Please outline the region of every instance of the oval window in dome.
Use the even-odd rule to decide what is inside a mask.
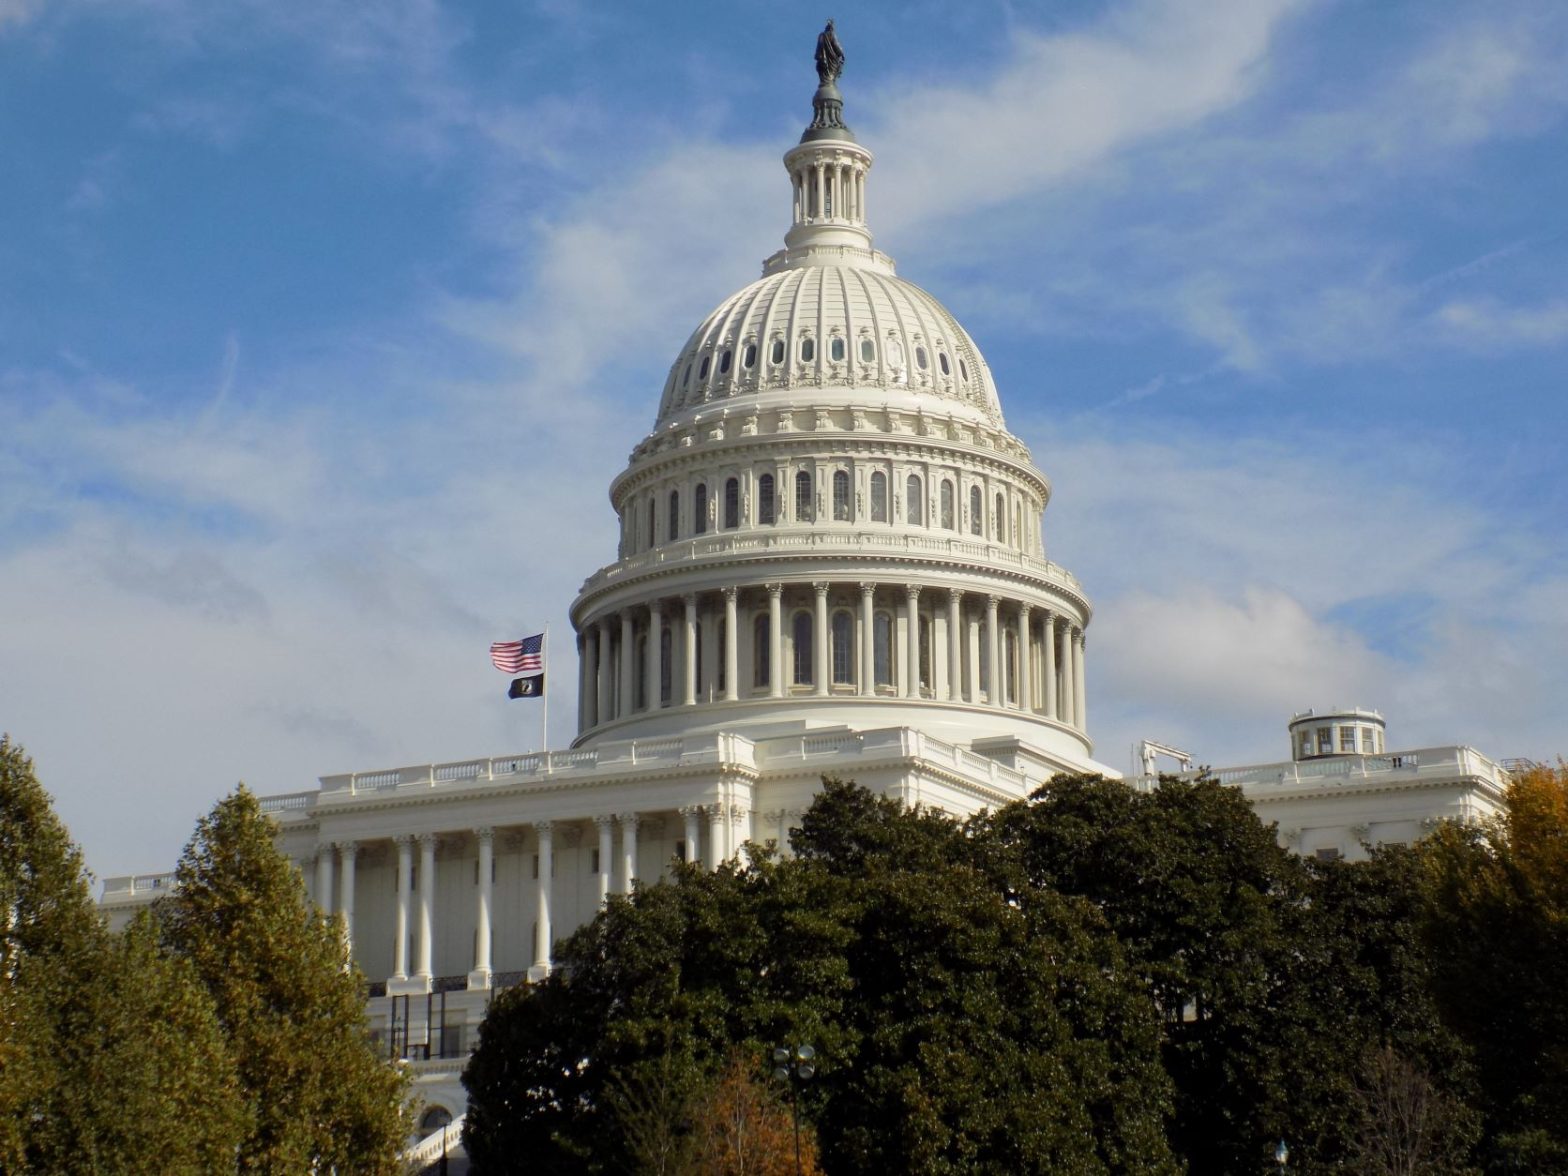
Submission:
[[[711,357],[705,355],[701,362],[698,373],[698,381],[706,379],[709,369]]]
[[[939,352],[938,355],[940,369],[943,375],[951,375],[948,357],[945,352]]]
[[[926,349],[922,346],[917,346],[915,350],[915,358],[917,367],[921,370],[925,370],[928,365],[928,359]]]
[[[875,359],[875,345],[872,339],[868,338],[863,338],[860,343],[860,358],[863,363],[872,363]]]
[[[723,375],[728,373],[731,367],[733,354],[731,349],[725,349],[721,354],[719,366],[719,374]]]
[[[686,366],[682,381],[683,386],[689,386],[691,381],[692,371],[692,366],[689,362]]]
[[[813,362],[815,357],[815,347],[813,338],[808,337],[802,340],[801,347],[801,360],[808,363]]]
[[[963,382],[967,383],[969,379],[966,362],[960,358],[959,363],[960,374]]]
[[[830,346],[830,358],[834,361],[844,361],[846,353],[845,341],[840,337],[836,337],[832,339]]]
[[[785,345],[783,339],[775,339],[772,344],[770,355],[771,362],[776,365],[783,363],[785,356]]]
[[[755,343],[748,343],[743,353],[743,366],[748,369],[755,366],[757,355],[757,348]]]

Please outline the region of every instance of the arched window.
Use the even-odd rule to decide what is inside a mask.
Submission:
[[[711,356],[704,356],[700,364],[698,375],[699,382],[707,377],[709,371]]]
[[[754,367],[757,359],[757,347],[755,343],[748,342],[743,353],[743,366],[748,369]]]
[[[810,685],[814,682],[812,665],[813,625],[812,617],[809,612],[801,611],[794,615],[792,626],[793,644],[793,682],[797,685]]]
[[[707,529],[708,490],[706,485],[699,483],[694,492],[694,511],[693,530],[694,534],[704,534]]]
[[[729,648],[727,640],[727,617],[721,614],[717,620],[717,638],[719,654],[717,659],[716,686],[717,690],[722,693],[727,689],[727,659],[726,652]]]
[[[703,672],[704,665],[703,650],[703,626],[700,619],[695,626],[694,633],[694,660],[693,673],[695,693],[700,700],[704,689]]]
[[[763,688],[770,686],[771,645],[769,616],[760,615],[755,618],[753,626],[753,651],[754,687]]]
[[[634,686],[635,706],[640,709],[648,707],[646,662],[647,655],[648,639],[645,634],[639,634],[635,642],[634,663]]]
[[[668,541],[675,541],[679,534],[679,491],[671,491],[668,500]]]
[[[719,374],[723,375],[728,373],[731,367],[732,361],[732,350],[727,348],[721,354],[719,366]]]
[[[814,519],[813,502],[812,477],[810,472],[802,470],[795,475],[795,493],[794,516],[797,522],[810,522]]]
[[[423,1115],[420,1121],[419,1130],[422,1137],[427,1136],[449,1125],[453,1120],[452,1113],[442,1106],[431,1106]]]
[[[985,691],[989,700],[995,706],[997,698],[991,676],[990,657],[990,642],[985,637],[983,632],[978,643],[980,684],[980,688]]]
[[[955,519],[954,486],[951,480],[945,479],[941,482],[940,491],[940,524],[942,528],[950,530],[955,529]]]
[[[724,493],[724,529],[733,529],[737,527],[739,522],[739,483],[738,478],[732,477],[726,481]]]
[[[773,474],[764,474],[759,478],[758,487],[758,523],[764,525],[772,525],[776,520],[775,479]]]
[[[846,347],[844,339],[838,336],[834,336],[830,343],[830,359],[836,362],[841,362],[845,359],[846,353]]]
[[[970,492],[970,503],[969,507],[970,517],[970,530],[973,535],[979,536],[983,534],[983,517],[982,492],[978,486],[972,486]]]
[[[770,360],[772,364],[777,365],[783,363],[785,356],[785,344],[783,339],[775,339],[771,345],[770,354]]]
[[[800,355],[802,362],[809,363],[813,362],[815,357],[815,347],[814,338],[807,337],[802,340],[800,350]]]
[[[689,362],[685,368],[682,381],[683,387],[689,388],[691,382],[692,370],[692,366]]]
[[[847,471],[841,470],[836,470],[833,475],[833,516],[836,521],[848,521],[850,517],[850,481]]]
[[[995,537],[998,544],[1007,542],[1006,527],[1007,522],[1004,497],[999,491],[995,498]]]
[[[870,482],[871,490],[871,517],[873,522],[888,522],[888,503],[887,480],[885,473],[878,471],[872,473]]]
[[[656,544],[656,499],[650,496],[645,504],[647,547],[651,550]]]
[[[837,684],[853,684],[853,622],[851,614],[847,611],[840,611],[835,613],[832,620],[831,633],[832,683]]]
[[[892,618],[887,612],[877,612],[873,620],[873,652],[875,685],[880,686],[893,686],[892,635]]]
[[[660,651],[660,673],[659,690],[661,702],[667,703],[671,700],[673,677],[673,640],[672,631],[669,626],[663,626],[659,637]]]
[[[916,475],[910,474],[906,481],[906,513],[907,521],[912,525],[924,525],[924,511],[923,488],[921,479]]]
[[[967,384],[969,377],[966,362],[962,359],[959,360],[959,365],[961,380]]]
[[[922,690],[933,690],[932,666],[932,627],[930,618],[922,616],[919,621],[918,630],[918,661],[919,683]]]
[[[876,354],[874,341],[870,337],[861,338],[860,345],[860,358],[862,362],[867,363],[874,362]]]

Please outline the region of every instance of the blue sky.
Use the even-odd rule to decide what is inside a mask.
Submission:
[[[548,622],[555,636],[550,742],[569,739],[576,687],[565,611],[581,579],[615,552],[605,487],[651,422],[667,366],[690,329],[777,246],[789,213],[781,156],[809,117],[812,43],[826,11],[772,4],[338,3],[327,0],[0,0],[0,724],[27,745],[99,874],[168,868],[199,814],[240,778],[268,793],[311,787],[317,774],[517,751],[538,744],[538,710],[506,700],[485,646]],[[1010,422],[1055,484],[1046,549],[1084,579],[1098,608],[1089,638],[1090,720],[1101,760],[1124,767],[1132,739],[1158,737],[1217,765],[1279,758],[1292,710],[1341,702],[1381,707],[1396,745],[1467,742],[1496,757],[1563,753],[1568,676],[1568,461],[1568,8],[1554,1],[1214,0],[995,4],[930,1],[839,8],[847,118],[877,155],[868,202],[876,242],[965,322],[992,364]]]

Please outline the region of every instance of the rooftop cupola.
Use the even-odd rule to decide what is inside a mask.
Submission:
[[[786,251],[770,262],[784,268],[822,260],[808,256],[824,246],[834,250],[836,263],[885,265],[887,260],[871,253],[872,238],[865,218],[865,180],[873,159],[872,153],[859,144],[843,119],[843,102],[837,83],[845,58],[831,20],[818,38],[815,59],[819,83],[812,100],[813,118],[798,144],[783,157],[792,182],[794,219],[785,237]]]

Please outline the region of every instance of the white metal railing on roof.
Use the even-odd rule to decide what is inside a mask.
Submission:
[[[1307,761],[1284,761],[1223,769],[1208,773],[1220,783],[1242,787],[1291,787],[1321,781],[1335,781],[1344,784],[1400,779],[1416,781],[1456,777],[1480,780],[1499,788],[1505,783],[1504,774],[1499,765],[1469,747],[1449,746],[1374,756],[1347,755]],[[1129,784],[1143,790],[1153,788],[1158,776],[1138,776],[1127,779]],[[1198,772],[1180,773],[1180,778],[1192,779]]]
[[[594,573],[583,583],[583,592],[650,568],[693,560],[749,554],[788,553],[805,550],[820,552],[829,549],[850,553],[862,551],[924,556],[939,555],[963,562],[1021,568],[1081,595],[1083,590],[1076,576],[1062,566],[1008,547],[952,535],[935,535],[894,531],[838,529],[784,524],[776,530],[749,531],[705,536],[668,544],[625,558]]]
[[[297,792],[293,793],[263,797],[259,799],[260,810],[265,813],[284,811],[309,809],[313,805],[316,792]]]
[[[167,891],[174,889],[177,875],[173,872],[109,877],[103,880],[103,892],[106,897],[111,894],[128,894],[133,895]]]
[[[405,1170],[417,1172],[434,1163],[460,1145],[465,1115],[459,1115],[441,1128],[437,1129],[416,1144],[404,1151],[401,1157]]]

